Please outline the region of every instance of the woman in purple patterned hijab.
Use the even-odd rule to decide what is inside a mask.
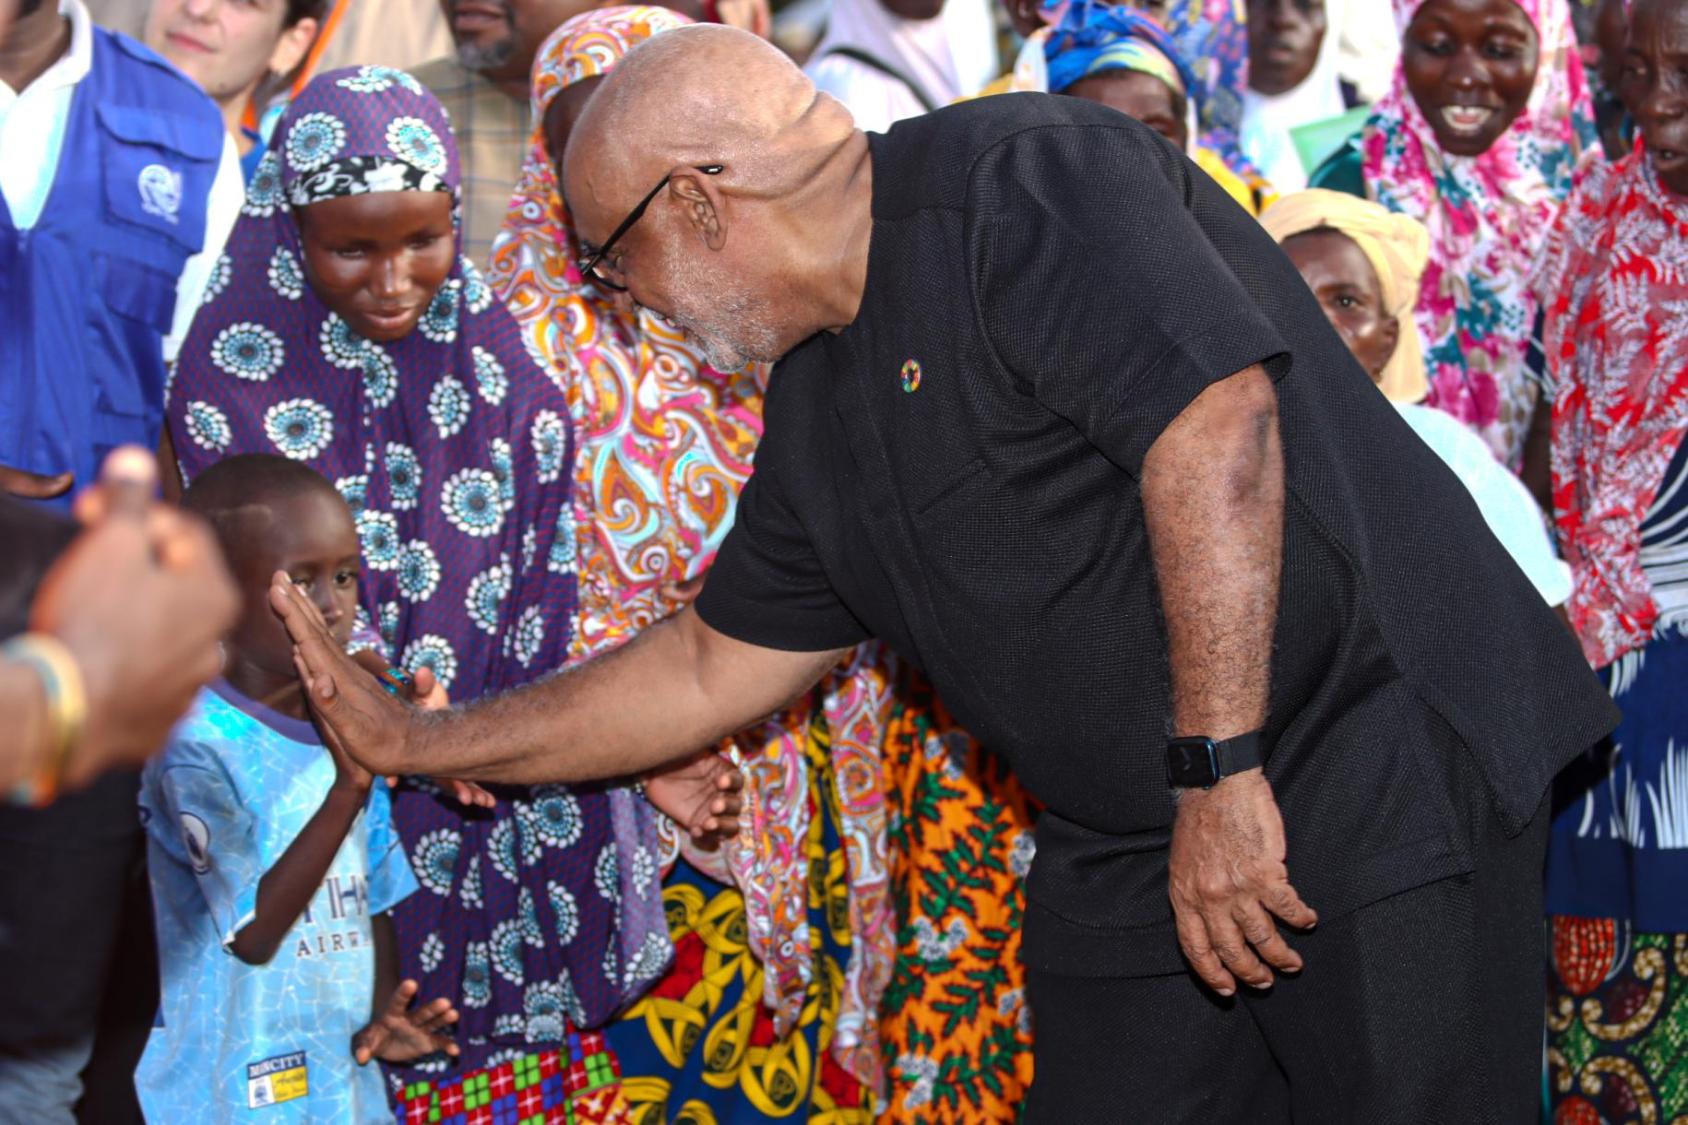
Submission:
[[[426,666],[460,703],[532,680],[563,666],[569,650],[576,596],[575,537],[569,498],[573,450],[564,397],[528,355],[514,321],[460,250],[458,153],[443,109],[409,74],[365,66],[320,75],[293,102],[260,168],[180,357],[168,403],[171,437],[185,478],[237,452],[278,452],[308,464],[336,483],[356,515],[363,550],[362,633],[410,672]],[[493,810],[462,809],[425,780],[411,779],[394,792],[394,813],[422,889],[395,911],[404,975],[458,1004],[464,1076],[561,1048],[578,1056],[595,1052],[574,1029],[599,1023],[660,975],[671,952],[661,908],[651,809],[625,789],[504,788]],[[440,1056],[396,1077],[439,1079],[448,1063]]]

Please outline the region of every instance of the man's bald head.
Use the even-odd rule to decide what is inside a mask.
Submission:
[[[844,107],[816,88],[784,54],[750,33],[717,25],[695,25],[656,35],[628,53],[594,94],[570,135],[564,161],[564,191],[583,252],[596,251],[653,187],[669,176],[641,221],[614,242],[601,273],[627,286],[636,301],[684,326],[717,367],[736,367],[746,359],[772,360],[819,328],[816,309],[803,307],[804,278],[792,276],[830,232],[813,217],[827,210],[825,195],[850,186],[831,183],[828,173],[859,135]]]
[[[577,170],[605,188],[623,176],[633,183],[655,178],[676,165],[734,163],[753,173],[758,156],[815,108],[817,94],[812,83],[788,57],[765,41],[743,30],[703,23],[654,36],[628,53],[608,76],[574,130],[565,158],[572,188]]]

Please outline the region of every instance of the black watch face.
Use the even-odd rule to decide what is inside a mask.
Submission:
[[[1169,783],[1176,788],[1211,788],[1219,779],[1217,751],[1212,740],[1204,738],[1170,740],[1167,749],[1167,759]]]

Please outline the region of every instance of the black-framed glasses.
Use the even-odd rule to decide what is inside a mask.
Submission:
[[[657,183],[615,229],[598,249],[578,262],[578,267],[581,274],[610,289],[624,293],[628,287],[611,280],[596,272],[614,246],[639,220],[656,197],[669,183],[675,173],[671,171]],[[697,171],[711,176],[720,174],[724,169],[723,164],[692,166]]]

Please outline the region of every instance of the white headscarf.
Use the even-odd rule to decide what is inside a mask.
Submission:
[[[1329,0],[1342,9],[1342,25],[1338,50],[1339,74],[1355,87],[1362,102],[1375,103],[1387,92],[1399,58],[1401,42],[1389,0]]]
[[[1284,94],[1266,96],[1245,85],[1242,94],[1243,107],[1239,136],[1240,148],[1281,195],[1306,189],[1308,171],[1302,165],[1291,135],[1292,129],[1341,115],[1346,109],[1341,90],[1339,68],[1343,15],[1347,6],[1344,0],[1325,0],[1326,27],[1314,65],[1307,78]]]

